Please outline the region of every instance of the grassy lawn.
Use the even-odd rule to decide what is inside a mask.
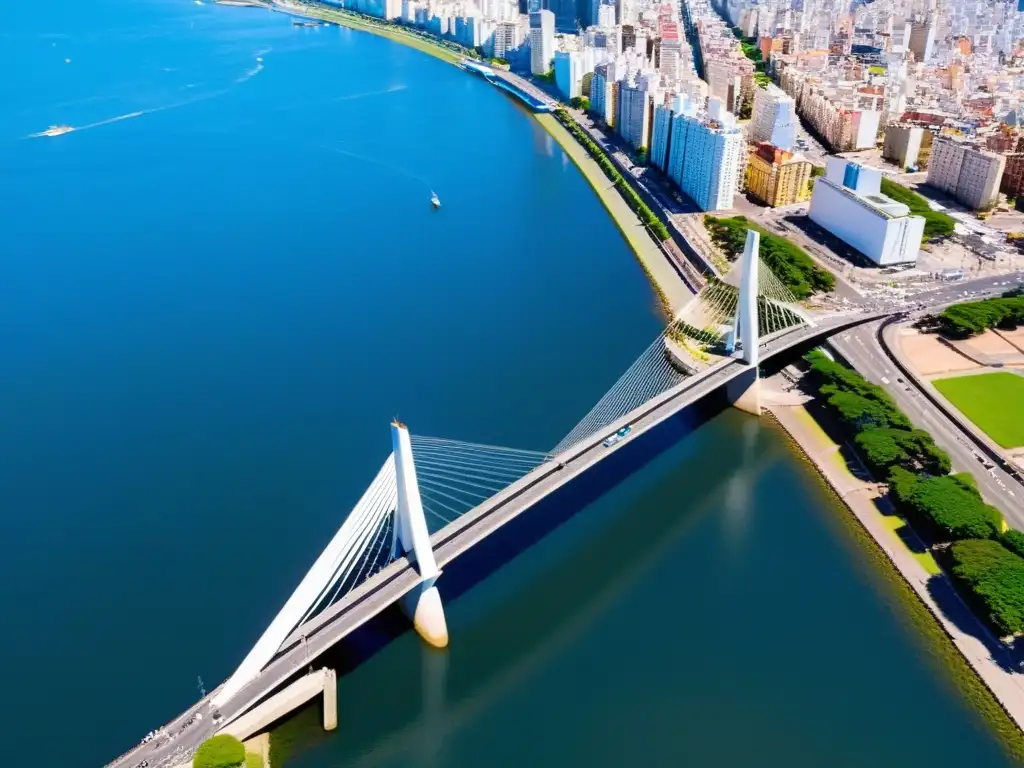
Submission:
[[[1004,448],[1024,447],[1024,377],[1008,372],[998,372],[986,374],[948,378],[934,381],[935,387],[958,409],[993,440]]]

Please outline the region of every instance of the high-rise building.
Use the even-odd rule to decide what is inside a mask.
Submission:
[[[649,148],[650,144],[653,112],[653,94],[647,77],[631,78],[621,83],[619,94],[619,118],[617,129],[622,138],[635,149]]]
[[[908,44],[909,50],[913,52],[917,61],[927,62],[931,59],[934,48],[935,30],[934,20],[930,19],[912,22]]]
[[[572,34],[576,33],[578,28],[576,0],[544,0],[546,8],[554,13],[555,19],[555,28],[558,32]]]
[[[752,113],[751,138],[752,143],[767,142],[787,152],[792,151],[796,136],[797,119],[794,100],[774,84],[770,84],[766,88],[756,88]]]
[[[927,184],[953,197],[973,210],[983,210],[992,206],[997,199],[1006,160],[1004,156],[972,145],[964,141],[945,136],[938,136],[933,141],[928,167]]]
[[[507,59],[511,53],[519,48],[523,43],[522,29],[518,22],[510,21],[504,21],[497,24],[494,31],[492,56],[502,59]]]
[[[615,26],[615,5],[601,2],[597,9],[596,19],[595,23],[602,28],[610,28]]]
[[[660,48],[657,66],[659,70],[664,76],[667,83],[675,83],[679,78],[681,73],[682,45],[678,24],[671,22],[662,22],[661,27],[661,33]]]
[[[667,171],[672,122],[672,108],[663,104],[654,106],[653,117],[652,134],[649,157],[651,163],[663,171]]]
[[[533,11],[529,16],[531,73],[535,75],[546,74],[551,68],[554,51],[555,16],[550,10]]]
[[[877,169],[867,168],[838,157],[830,157],[827,163],[826,174],[816,180],[809,210],[810,219],[862,253],[878,265],[885,265],[912,262],[916,260],[923,234],[925,222],[923,217],[910,215],[909,207],[886,196],[880,192],[881,172]]]
[[[556,51],[554,55],[554,67],[556,84],[563,97],[568,100],[582,95],[582,82],[585,71],[582,54],[577,51]]]
[[[931,131],[921,126],[904,123],[891,123],[886,127],[882,154],[883,158],[889,160],[904,169],[925,170],[933,135]]]
[[[746,177],[747,192],[760,201],[772,207],[780,207],[804,201],[809,198],[809,183],[812,164],[801,156],[785,151],[766,142],[761,142],[751,154],[747,162]]]
[[[590,111],[610,127],[614,127],[617,123],[620,85],[617,78],[619,69],[615,62],[609,62],[595,67],[590,89]]]
[[[708,103],[708,111],[704,119],[692,119],[686,133],[685,160],[683,164],[681,189],[704,211],[731,208],[737,187],[740,157],[744,144],[743,136],[733,117],[726,109],[720,100],[712,98]]]
[[[677,96],[673,106],[668,146],[667,173],[672,180],[681,188],[683,183],[683,171],[686,160],[686,148],[689,129],[696,121],[696,103]]]

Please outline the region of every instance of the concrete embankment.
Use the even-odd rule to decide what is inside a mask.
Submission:
[[[1017,758],[1024,758],[1024,675],[1015,669],[1008,653],[960,600],[948,578],[934,564],[928,554],[915,554],[887,521],[890,516],[878,509],[882,494],[878,484],[859,479],[850,472],[840,452],[840,446],[834,443],[803,406],[771,404],[767,409],[858,523],[860,528],[874,543],[898,575],[900,583],[911,591],[921,607],[933,617],[932,629],[938,629],[957,653],[948,656],[949,671],[972,704],[980,708]],[[965,675],[953,668],[966,661]],[[923,622],[915,622],[928,632]],[[945,604],[940,606],[937,595]]]
[[[594,160],[569,132],[551,114],[540,114],[535,117],[544,128],[559,144],[577,166],[590,184],[630,246],[651,280],[668,314],[673,315],[692,298],[693,293],[675,270],[662,250],[647,233],[644,226]]]

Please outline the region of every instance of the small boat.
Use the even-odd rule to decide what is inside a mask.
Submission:
[[[46,131],[42,132],[41,136],[52,137],[60,136],[73,131],[74,127],[67,125],[54,125],[49,127]]]
[[[435,209],[441,207],[441,203],[436,193],[432,191],[431,196],[431,203]]]

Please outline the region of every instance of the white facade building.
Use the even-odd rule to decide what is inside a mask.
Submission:
[[[554,37],[555,29],[555,18],[553,13],[548,10],[533,11],[529,16],[531,56],[531,73],[535,75],[545,74],[550,70],[555,51]]]
[[[756,143],[766,141],[783,150],[792,151],[795,142],[797,118],[794,100],[778,87],[773,84],[766,87],[756,89],[752,113],[751,142]]]
[[[647,78],[639,78],[623,81],[619,87],[619,118],[617,128],[622,138],[635,149],[649,146],[653,113],[653,95]]]
[[[876,264],[887,265],[914,262],[920,249],[925,223],[924,217],[910,215],[909,207],[882,194],[880,190],[881,172],[877,169],[866,168],[838,157],[830,157],[828,161],[825,175],[816,181],[810,205],[809,215],[810,219],[865,255]]]
[[[709,211],[731,208],[737,187],[740,159],[745,146],[744,138],[733,117],[725,108],[721,101],[713,98],[708,101],[708,112],[704,119],[691,118],[686,133],[685,157],[682,163],[682,191],[692,198],[702,210]]]

